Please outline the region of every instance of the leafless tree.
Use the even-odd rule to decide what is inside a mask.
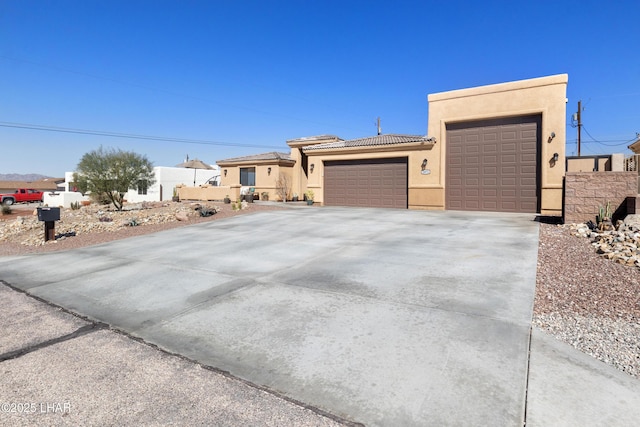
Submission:
[[[279,174],[278,178],[276,182],[276,192],[278,196],[282,201],[286,202],[289,196],[289,193],[291,189],[291,180],[289,176],[285,174]]]

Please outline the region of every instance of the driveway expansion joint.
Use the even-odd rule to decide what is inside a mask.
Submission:
[[[109,325],[99,322],[94,322],[81,327],[74,332],[39,343],[16,350],[5,353],[0,355],[0,362],[3,362],[7,360],[15,359],[35,351],[63,342],[80,337],[98,330],[107,329]]]
[[[526,365],[527,363],[526,369],[525,382],[524,397],[523,420],[523,427],[526,427],[527,421],[527,414],[529,395],[529,385],[531,362],[531,347],[533,326],[530,326],[528,335],[527,356]]]

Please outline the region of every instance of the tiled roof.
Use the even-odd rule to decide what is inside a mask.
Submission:
[[[310,145],[303,148],[304,151],[308,151],[324,149],[330,149],[356,147],[392,145],[419,142],[429,142],[433,141],[425,136],[412,135],[386,134],[363,138],[335,142],[323,144]]]
[[[218,163],[248,162],[253,161],[267,161],[272,160],[276,161],[280,160],[291,161],[291,157],[289,153],[277,152],[270,152],[259,154],[226,159],[222,160],[219,160]]]
[[[0,189],[4,189],[6,190],[11,189],[26,188],[35,189],[43,191],[48,190],[54,190],[58,187],[56,182],[64,183],[64,178],[50,178],[46,180],[32,181],[0,181]]]

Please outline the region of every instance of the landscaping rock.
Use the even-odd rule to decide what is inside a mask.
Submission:
[[[640,266],[640,224],[634,221],[625,222],[618,222],[618,229],[613,228],[609,230],[591,230],[587,224],[570,224],[571,234],[576,236],[590,239],[592,245],[595,249],[597,253],[608,259],[623,265],[634,266]]]
[[[95,205],[84,206],[76,210],[62,208],[60,221],[55,222],[55,230],[58,235],[69,237],[91,233],[111,232],[132,226],[134,218],[136,225],[147,225],[171,223],[176,221],[187,222],[192,218],[199,217],[199,212],[194,210],[194,206],[180,203],[139,203],[125,206],[122,211],[111,210],[107,207]],[[14,220],[0,221],[0,242],[17,242],[29,246],[38,246],[45,245],[43,223],[37,219],[37,212],[33,216],[29,210],[27,216],[17,216]],[[219,207],[211,207],[201,203],[201,208],[206,208],[218,211]],[[135,218],[131,215],[135,211]]]

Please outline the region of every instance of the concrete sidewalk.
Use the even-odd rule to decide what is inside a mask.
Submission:
[[[542,331],[534,329],[532,335],[526,425],[535,427],[558,426],[634,426],[640,424],[640,381],[558,340]]]
[[[610,409],[632,416],[637,413],[626,402],[636,403],[636,381],[619,381],[617,406],[595,406],[599,397],[595,391],[589,402],[571,398],[579,377],[549,378],[549,367],[558,362],[567,374],[574,371],[574,349],[561,346],[557,353],[548,350],[553,343],[537,332],[530,336],[537,253],[537,224],[527,215],[325,208],[276,211],[183,228],[69,252],[0,259],[0,278],[35,295],[208,366],[230,372],[234,377],[318,409],[310,414],[333,414],[334,420],[322,418],[282,424],[350,420],[370,425],[523,425],[547,425],[560,413],[579,412],[586,403],[606,414]],[[559,399],[545,399],[556,378],[570,404],[555,405]],[[114,333],[100,329],[70,340],[93,339]],[[590,369],[595,384],[599,384],[600,370]],[[9,389],[20,391],[23,385],[9,383]],[[31,357],[45,348],[14,360]],[[174,377],[163,383],[169,389]]]

